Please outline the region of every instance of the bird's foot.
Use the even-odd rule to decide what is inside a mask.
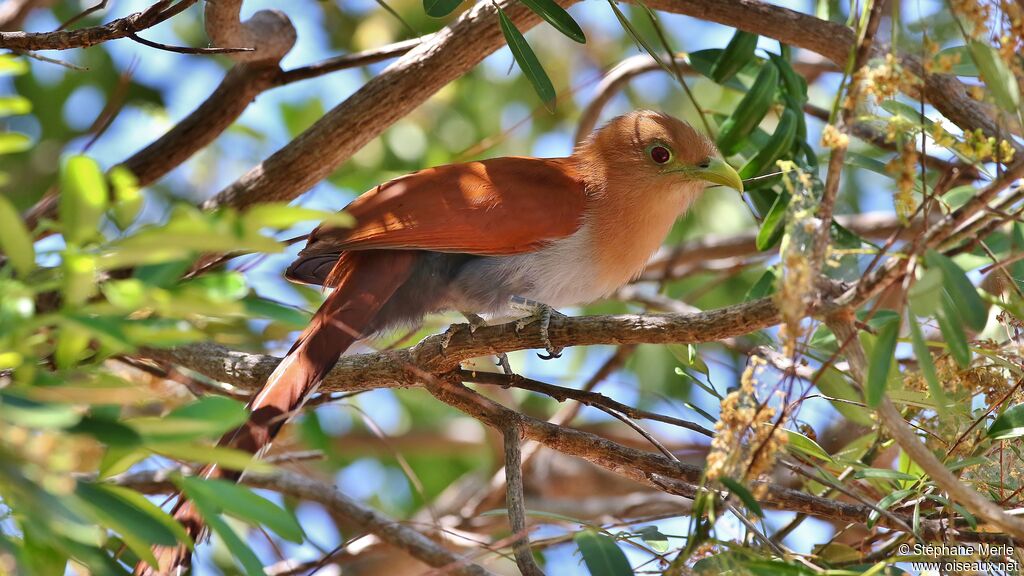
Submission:
[[[477,314],[470,312],[461,312],[463,316],[467,319],[471,335],[479,328],[487,326],[486,320]],[[496,365],[502,368],[503,373],[507,376],[516,376],[512,370],[506,353],[499,353],[497,356],[497,361]]]
[[[563,349],[552,344],[549,337],[549,327],[552,316],[567,317],[547,304],[513,295],[510,299],[510,308],[516,310],[530,314],[516,321],[516,332],[535,321],[539,322],[540,332],[547,354],[537,353],[538,357],[545,360],[560,358]]]

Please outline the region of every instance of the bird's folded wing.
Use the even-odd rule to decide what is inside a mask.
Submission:
[[[351,250],[394,248],[490,255],[507,255],[534,251],[551,241],[573,234],[581,225],[585,203],[585,185],[570,160],[507,157],[477,162],[447,165],[420,171],[389,181],[360,196],[344,210],[357,219],[353,228],[318,227],[312,234],[300,258]]]

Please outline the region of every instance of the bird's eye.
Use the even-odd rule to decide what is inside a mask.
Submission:
[[[671,159],[672,155],[670,150],[664,146],[658,145],[650,147],[649,154],[653,161],[658,164],[665,164]]]

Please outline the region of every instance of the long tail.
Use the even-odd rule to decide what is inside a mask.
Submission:
[[[219,445],[244,450],[258,456],[266,449],[291,415],[299,409],[337,362],[342,353],[362,336],[362,331],[369,327],[380,309],[410,275],[416,252],[391,250],[342,253],[330,276],[329,286],[334,288],[290,350],[249,405],[250,416],[247,422],[221,439]],[[143,561],[136,565],[134,574],[150,576],[183,573],[192,559],[186,546],[165,547],[153,547],[160,568],[155,569]],[[204,530],[204,523],[194,505],[178,493],[178,500],[173,509],[173,517],[182,523],[193,540],[198,542]],[[202,476],[237,480],[240,474],[213,466],[203,469]]]

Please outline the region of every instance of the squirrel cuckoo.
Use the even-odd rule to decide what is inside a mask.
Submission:
[[[657,112],[639,111],[617,117],[591,135],[568,158],[509,157],[436,167],[401,176],[365,192],[344,209],[356,219],[354,228],[318,227],[287,272],[288,279],[333,289],[307,327],[249,405],[252,414],[246,424],[223,438],[220,443],[257,454],[267,447],[286,420],[306,400],[345,351],[359,338],[394,326],[417,323],[425,314],[442,311],[502,316],[524,303],[539,307],[542,317],[554,307],[588,303],[606,296],[637,276],[666,236],[675,220],[710,183],[743,190],[738,173],[721,159],[711,141],[684,122]],[[140,563],[137,573],[168,573],[189,563],[188,550],[179,547],[157,549],[160,572]],[[180,498],[173,513],[195,539],[200,536],[203,522],[190,503]],[[204,474],[232,479],[231,472],[210,468]]]

